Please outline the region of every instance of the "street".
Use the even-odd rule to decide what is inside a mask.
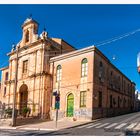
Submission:
[[[19,129],[11,130],[0,130],[0,135],[3,136],[5,135],[10,136],[58,136],[56,135],[63,136],[102,136],[113,136],[136,135],[140,135],[140,112],[135,112],[137,113],[133,113],[115,117],[109,118],[105,118],[95,122],[91,122],[86,124],[81,125],[72,127],[71,128],[63,129],[55,131],[48,131],[30,130],[23,130]],[[138,131],[131,132],[132,129]],[[138,130],[139,127],[139,132]],[[127,131],[128,130],[130,131]]]

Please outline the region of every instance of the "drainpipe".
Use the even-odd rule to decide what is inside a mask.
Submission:
[[[92,90],[92,121],[94,118],[93,114],[94,106],[94,88],[95,84],[94,86],[95,82],[94,84],[95,71],[95,49],[93,52],[93,73],[92,74],[93,78],[92,76],[93,82],[91,83],[93,83],[92,87],[93,85]]]

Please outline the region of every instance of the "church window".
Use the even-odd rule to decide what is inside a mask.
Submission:
[[[81,75],[82,77],[86,77],[88,73],[88,62],[87,58],[84,58],[81,63],[82,66],[81,71]]]
[[[22,70],[23,74],[25,74],[27,73],[28,65],[28,60],[24,60],[26,61],[23,61],[23,72]]]
[[[26,43],[29,42],[29,31],[27,30],[25,37],[25,41]]]
[[[6,72],[5,77],[5,81],[9,80],[8,79],[8,72]]]
[[[6,94],[6,87],[4,87],[4,97]]]
[[[58,81],[56,82],[61,81],[62,73],[62,69],[61,65],[58,65],[57,68],[56,77],[56,81]]]
[[[81,91],[80,94],[80,107],[86,107],[86,91]]]

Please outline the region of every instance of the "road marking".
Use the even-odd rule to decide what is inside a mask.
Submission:
[[[100,125],[102,123],[96,123],[98,124],[94,124],[92,125],[85,128],[90,128]]]
[[[100,125],[94,128],[100,128],[105,126],[109,124],[110,123],[107,123]]]
[[[137,125],[137,123],[133,123],[127,127],[125,128],[127,129],[131,129]]]
[[[119,129],[126,125],[127,125],[127,123],[123,123],[121,124],[116,127],[115,128],[115,129]]]
[[[108,128],[107,129],[112,127],[118,124],[119,123],[114,123],[104,128]]]
[[[83,128],[89,126],[90,126],[94,123],[90,123],[90,124],[83,125],[78,127],[79,128]]]
[[[140,130],[140,123],[133,129],[136,130]]]

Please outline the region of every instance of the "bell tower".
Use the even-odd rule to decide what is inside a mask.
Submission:
[[[37,40],[38,36],[38,23],[30,17],[31,18],[27,18],[24,22],[22,26],[23,35],[22,36],[22,42],[23,46],[26,45],[30,44],[31,43],[32,43]]]

